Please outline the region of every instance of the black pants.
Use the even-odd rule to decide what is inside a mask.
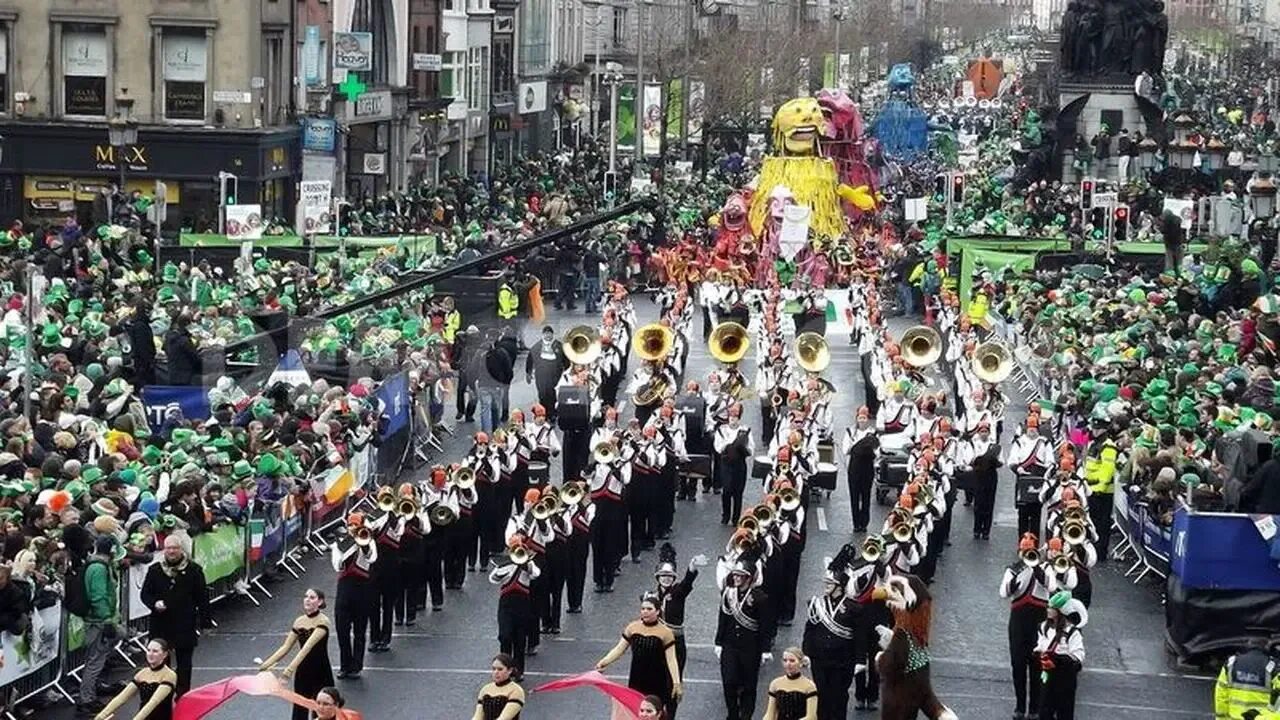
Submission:
[[[568,482],[581,479],[582,470],[585,466],[590,452],[590,430],[585,428],[580,430],[566,430],[563,435],[563,456],[562,460],[563,474],[563,481]]]
[[[1088,514],[1098,535],[1098,539],[1095,545],[1099,562],[1105,561],[1108,557],[1113,518],[1114,500],[1114,493],[1094,493],[1088,497]]]
[[[340,580],[335,603],[335,621],[340,659],[339,669],[343,672],[360,672],[363,668],[373,594],[377,590],[371,581],[345,578]]]
[[[549,422],[556,420],[556,409],[557,397],[556,384],[560,378],[557,377],[550,380],[549,384],[544,384],[540,378],[536,378],[536,382],[538,401],[547,411],[547,417]]]
[[[747,468],[745,462],[730,462],[726,461],[719,463],[723,485],[721,497],[722,511],[721,522],[734,523],[739,519],[742,511],[742,500],[746,482]]]
[[[880,649],[877,625],[893,626],[892,615],[884,601],[874,601],[864,605],[856,620],[855,629],[858,650],[855,654],[854,663],[866,665],[866,671],[854,675],[855,699],[861,702],[874,702],[879,699],[880,681],[875,661],[876,656]]]
[[[741,647],[730,646],[723,646],[720,658],[720,667],[724,697],[728,720],[753,720],[759,678],[760,658],[761,654],[759,648],[753,646]]]
[[[567,556],[566,581],[567,602],[570,609],[578,610],[582,608],[588,556],[591,549],[591,536],[589,532],[583,532],[575,528],[574,534],[568,538],[566,552]]]
[[[478,499],[475,515],[477,523],[478,537],[476,564],[482,567],[495,555],[501,552],[504,548],[503,536],[509,508],[499,506],[498,484],[481,481],[477,483]]]
[[[173,650],[176,678],[174,693],[175,698],[179,698],[191,689],[194,647],[175,647]]]
[[[469,513],[461,515],[446,531],[444,561],[444,575],[446,586],[461,587],[464,582],[467,562],[471,559],[476,542],[474,515]]]
[[[419,541],[412,546],[401,545],[407,559],[401,561],[401,590],[394,608],[394,615],[396,620],[408,623],[416,622],[416,617],[419,606],[418,600],[420,595],[425,595],[425,567],[422,561],[423,550]]]
[[[396,569],[385,574],[377,580],[378,601],[379,605],[375,640],[383,645],[391,643],[392,636],[394,609],[398,601],[402,596],[402,586],[398,563]]]
[[[445,538],[430,538],[425,541],[424,554],[425,563],[423,568],[426,588],[429,592],[430,603],[433,609],[443,606],[444,602],[445,552]],[[438,527],[432,534],[441,531]]]
[[[847,466],[847,473],[849,489],[851,500],[851,513],[854,532],[861,532],[867,529],[870,518],[871,498],[874,481],[874,459],[869,459],[864,462],[852,459]]]
[[[1039,539],[1041,534],[1040,527],[1042,512],[1042,504],[1036,503],[1034,504],[1020,504],[1016,505],[1018,516],[1018,533],[1019,537],[1028,532],[1035,533]]]
[[[532,633],[536,632],[533,627],[534,615],[530,596],[516,592],[500,596],[498,610],[498,624],[500,651],[511,656],[517,670],[524,672],[526,650],[531,642]]]
[[[943,553],[950,540],[957,491],[953,485],[945,497],[946,509],[943,516],[934,532],[939,535],[939,554]]]
[[[628,488],[626,503],[630,529],[630,550],[632,558],[638,558],[643,549],[654,547],[656,542],[657,522],[657,505],[659,501],[661,473],[641,472],[637,469]]]
[[[1011,609],[1008,625],[1008,637],[1012,676],[1015,694],[1015,710],[1020,713],[1027,712],[1036,713],[1040,706],[1041,687],[1040,682],[1040,665],[1034,652],[1039,624],[1045,619],[1046,611],[1044,607],[1029,605]]]
[[[776,621],[789,623],[793,621],[796,611],[796,602],[797,588],[801,566],[803,549],[802,540],[793,534],[786,544],[781,548],[781,557],[776,559],[782,563],[782,580],[779,592]]]
[[[991,530],[997,487],[997,476],[994,472],[977,474],[974,479],[975,487],[974,522],[973,529],[974,535],[988,536]]]
[[[844,663],[830,664],[824,663],[813,663],[812,668],[812,677],[817,689],[818,705],[817,712],[818,720],[846,720],[848,713],[849,691],[854,679],[854,665]]]
[[[562,606],[566,581],[569,548],[566,541],[558,540],[548,544],[544,559],[542,576],[545,580],[544,595],[544,604],[541,609],[541,628],[546,629],[550,628],[559,629],[561,624]]]
[[[611,499],[602,499],[596,502],[597,513],[592,525],[591,534],[591,550],[593,570],[593,581],[598,586],[609,588],[613,586],[613,572],[617,568],[618,562],[626,552],[627,522],[627,511],[622,502]]]
[[[657,493],[653,500],[653,510],[652,517],[656,534],[660,536],[669,535],[674,523],[675,501],[678,471],[674,460],[670,460],[667,466],[658,474]]]
[[[1048,672],[1048,682],[1044,685],[1039,720],[1074,720],[1075,700],[1079,669],[1074,662],[1066,661],[1055,657],[1056,667]]]
[[[477,398],[474,390],[471,384],[472,378],[467,377],[464,373],[460,373],[458,379],[456,390],[456,415],[463,416],[469,420],[474,417],[477,402]]]
[[[763,446],[767,448],[772,441],[776,425],[774,409],[768,397],[761,401],[762,435]]]

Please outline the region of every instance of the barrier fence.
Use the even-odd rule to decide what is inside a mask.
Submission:
[[[313,476],[306,482],[310,492],[270,501],[255,500],[239,524],[226,524],[192,537],[192,560],[203,568],[211,605],[239,595],[260,606],[257,594],[272,598],[263,581],[277,570],[296,578],[307,571],[300,557],[308,552],[324,552],[329,546],[323,535],[342,523],[346,514],[367,502],[368,490],[377,482],[376,453],[371,445],[341,466]],[[33,613],[29,630],[20,635],[0,632],[0,698],[6,719],[15,720],[14,708],[51,690],[74,703],[86,656],[84,620],[66,610],[60,600]],[[142,589],[148,570],[163,558],[158,552],[147,562],[135,562],[117,569],[119,621],[126,630],[116,642],[113,651],[131,663],[130,651],[143,649],[150,629],[150,609],[142,600]]]

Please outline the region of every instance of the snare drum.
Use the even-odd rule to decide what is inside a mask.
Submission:
[[[835,452],[834,443],[827,441],[822,441],[817,444],[818,461],[819,465],[826,464],[834,464],[835,458]]]
[[[773,470],[774,465],[772,457],[767,456],[757,456],[753,459],[752,472],[752,477],[758,479],[763,480],[767,478]]]
[[[547,462],[531,460],[528,465],[528,484],[532,486],[544,486],[549,483],[549,465]]]
[[[834,463],[824,462],[818,462],[816,471],[811,478],[812,483],[818,487],[830,491],[835,491],[838,470]]]
[[[709,455],[694,454],[689,456],[688,459],[680,464],[680,470],[685,476],[699,478],[709,478],[711,474],[712,463]]]

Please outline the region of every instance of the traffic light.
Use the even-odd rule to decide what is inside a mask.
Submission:
[[[221,206],[237,205],[238,189],[238,176],[230,173],[220,172],[218,176],[219,186],[219,202]]]
[[[936,203],[943,203],[946,201],[947,186],[948,179],[946,174],[938,174],[935,178],[934,183],[933,198]]]
[[[1126,239],[1130,213],[1130,208],[1126,205],[1117,205],[1113,211],[1113,232],[1112,237],[1115,242],[1124,242]]]
[[[612,202],[616,197],[617,173],[610,171],[606,171],[604,175],[604,194],[606,201]]]
[[[963,206],[964,202],[964,189],[965,181],[963,173],[955,173],[952,178],[952,204],[957,207]]]
[[[1106,208],[1099,206],[1090,209],[1086,211],[1086,216],[1090,224],[1094,229],[1099,231],[1105,235],[1107,217]],[[1096,237],[1102,237],[1101,234]]]
[[[1093,202],[1094,182],[1088,178],[1080,181],[1080,207],[1084,210],[1089,210],[1093,208]]]

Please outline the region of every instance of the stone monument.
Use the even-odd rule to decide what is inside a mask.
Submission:
[[[1095,177],[1117,178],[1115,137],[1122,128],[1160,139],[1163,135],[1160,109],[1135,91],[1136,79],[1144,74],[1157,79],[1161,77],[1169,29],[1162,0],[1071,0],[1062,17],[1058,53],[1058,67],[1060,72],[1057,140],[1064,180],[1074,180],[1078,176],[1073,167],[1076,135],[1092,142],[1105,123],[1113,139],[1110,156],[1105,164],[1095,159],[1090,174]],[[1131,178],[1138,169],[1134,166],[1130,171]]]

